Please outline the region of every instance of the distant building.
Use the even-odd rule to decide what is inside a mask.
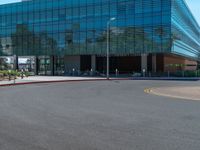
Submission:
[[[117,68],[120,73],[124,73],[140,72],[144,70],[147,72],[162,72],[182,70],[195,70],[200,57],[200,28],[184,0],[90,0],[87,1],[83,0],[21,0],[24,2],[10,4],[0,5],[0,54],[3,56],[33,56],[36,58],[37,72],[41,74],[56,75],[60,72],[71,72],[73,69],[81,71],[95,70],[102,73],[106,71],[106,47],[107,37],[106,28],[107,22],[110,18],[115,17],[115,21],[111,22],[110,31],[110,69],[113,74]]]

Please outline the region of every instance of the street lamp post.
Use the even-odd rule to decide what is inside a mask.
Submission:
[[[110,69],[109,71],[110,63],[109,65],[110,51],[110,39],[109,41],[110,33],[110,25],[111,21],[113,21],[117,19],[115,18],[110,18],[110,19],[107,23],[107,77],[108,81],[110,77],[109,73]]]

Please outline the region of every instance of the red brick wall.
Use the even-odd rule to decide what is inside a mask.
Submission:
[[[185,58],[173,55],[165,55],[164,58],[164,71],[169,71],[174,72],[178,70],[196,70],[197,68],[197,62],[195,61],[185,59]],[[177,64],[180,66],[175,66]],[[183,66],[181,67],[180,65],[182,64]],[[170,65],[175,64],[172,66]]]

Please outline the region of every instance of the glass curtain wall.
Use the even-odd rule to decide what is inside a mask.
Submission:
[[[198,24],[192,14],[185,2],[182,0],[172,0],[172,15],[171,19],[172,25],[172,40],[173,44],[172,51],[174,53],[182,56],[187,57],[194,59],[199,60],[200,56],[200,28]]]
[[[11,4],[3,5],[0,6],[0,55],[6,56],[15,54],[19,56],[39,56],[42,58],[46,56],[52,57],[50,56],[62,57],[65,55],[100,55],[104,56],[106,53],[106,25],[108,20],[112,17],[116,17],[116,21],[112,22],[110,34],[111,50],[111,55],[117,56],[138,55],[144,53],[162,53],[171,51],[171,1],[167,0],[55,0],[35,0],[33,1],[29,1]]]

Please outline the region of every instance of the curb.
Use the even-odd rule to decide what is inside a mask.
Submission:
[[[200,79],[200,78],[129,78],[132,80],[141,80],[148,81],[146,80],[159,81],[199,81]]]
[[[171,77],[167,78],[163,77],[158,78],[160,77],[132,77],[129,79],[136,80],[153,80],[158,81],[156,80],[160,81],[158,80],[169,81],[199,81],[200,79],[199,77],[191,78],[187,78],[183,77],[185,78],[181,77],[179,78],[173,77],[175,78]]]
[[[121,79],[120,78],[116,79],[108,79],[110,80],[106,79],[93,79],[77,80],[59,80],[47,81],[43,81],[27,82],[16,83],[4,84],[0,84],[0,87],[14,86],[23,85],[38,84],[53,83],[60,83],[75,82],[85,82],[100,81],[114,81],[123,80],[121,81],[126,80],[130,80],[129,78],[125,78]]]

